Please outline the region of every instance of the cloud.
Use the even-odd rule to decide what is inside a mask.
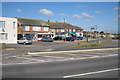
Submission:
[[[64,21],[67,22],[67,20],[62,20],[63,23]]]
[[[17,9],[17,12],[22,12],[22,10],[21,9]]]
[[[90,16],[90,15],[86,13],[84,13],[80,14],[84,17],[89,18],[95,18],[95,16]]]
[[[76,14],[72,16],[74,18],[81,19],[81,15],[76,15]]]
[[[90,16],[90,15],[86,13],[81,13],[83,14],[79,15],[76,14],[71,17],[79,19],[84,18],[90,18],[88,19],[92,18],[91,19],[95,18],[95,16]]]
[[[102,14],[102,12],[100,11],[95,11],[96,14]]]
[[[90,23],[91,21],[87,19],[86,21],[85,19],[85,22]]]
[[[63,14],[59,14],[57,15],[65,16],[65,14],[61,13]]]
[[[87,6],[77,6],[77,8],[85,8],[89,6]]]
[[[53,12],[49,10],[45,9],[41,9],[39,12],[45,15],[52,16],[53,16]]]
[[[111,19],[111,21],[118,21],[118,19]]]
[[[120,10],[120,7],[115,7],[114,10]]]

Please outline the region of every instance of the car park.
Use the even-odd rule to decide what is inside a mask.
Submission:
[[[23,45],[28,44],[32,44],[32,40],[29,38],[22,38],[19,40],[17,40],[17,43],[20,44],[25,44]]]
[[[62,40],[66,41],[74,41],[74,37],[67,37]]]
[[[53,42],[53,39],[48,37],[41,39],[41,41],[46,42]]]

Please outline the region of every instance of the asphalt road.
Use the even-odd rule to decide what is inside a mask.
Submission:
[[[117,70],[113,70],[110,69],[114,69],[118,68],[118,56],[110,56],[112,57],[97,58],[81,60],[62,61],[58,62],[54,62],[38,63],[30,64],[14,65],[4,65],[3,68],[3,78],[62,78],[66,76],[73,75],[89,73],[93,72],[97,72],[107,70],[112,70],[111,71],[97,73],[80,76],[69,77],[72,78],[118,78],[118,72]]]

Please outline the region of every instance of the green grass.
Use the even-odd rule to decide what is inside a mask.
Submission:
[[[70,48],[93,48],[100,47],[104,47],[106,46],[101,44],[95,43],[81,43],[75,46],[71,46]]]

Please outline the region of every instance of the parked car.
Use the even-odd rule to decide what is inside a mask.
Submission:
[[[63,37],[58,36],[52,39],[56,40],[63,40],[64,38],[65,37]]]
[[[41,39],[41,41],[46,42],[53,42],[53,39],[48,37],[46,38]]]
[[[25,45],[26,44],[32,44],[32,40],[29,38],[22,38],[19,40],[17,40],[17,43],[20,44],[20,43]]]
[[[74,37],[67,37],[62,40],[66,41],[74,41]]]
[[[84,38],[80,36],[76,38],[78,39],[76,40],[82,40]]]

